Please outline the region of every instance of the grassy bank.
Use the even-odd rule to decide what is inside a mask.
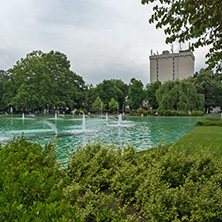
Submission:
[[[175,143],[175,146],[181,149],[185,147],[189,147],[189,150],[191,154],[195,152],[199,152],[201,148],[202,149],[209,149],[211,153],[212,151],[216,156],[222,158],[222,127],[216,126],[200,126],[202,127],[197,127],[193,130],[187,134],[185,135]]]
[[[202,149],[208,150],[212,153],[213,153],[218,157],[222,158],[222,127],[220,126],[222,122],[221,118],[221,114],[210,114],[205,116],[198,122],[208,123],[208,122],[213,123],[215,124],[210,125],[206,125],[202,124],[202,126],[199,126],[185,135],[176,142],[175,142],[174,146],[179,149],[181,150],[185,148],[189,148],[189,153],[192,154],[196,152],[200,152],[200,150],[204,150]],[[155,151],[155,148],[147,150],[146,150],[139,152],[138,151],[138,155],[142,155],[154,149]]]

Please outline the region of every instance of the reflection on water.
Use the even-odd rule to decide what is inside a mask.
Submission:
[[[9,141],[15,136],[19,136],[23,132],[26,138],[39,143],[44,144],[50,141],[54,141],[57,136],[59,140],[58,146],[58,150],[62,150],[69,147],[73,150],[76,150],[77,146],[85,146],[89,139],[93,141],[97,139],[101,139],[111,144],[113,142],[116,144],[130,144],[136,147],[138,151],[148,149],[156,146],[161,142],[159,141],[170,143],[178,139],[194,128],[194,124],[198,118],[126,118],[121,119],[110,117],[108,120],[106,116],[98,118],[93,118],[85,117],[85,127],[82,127],[82,117],[65,117],[61,118],[49,117],[32,117],[23,119],[18,117],[1,117],[0,119],[0,143],[4,144]]]

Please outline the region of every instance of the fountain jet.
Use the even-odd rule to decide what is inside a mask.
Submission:
[[[85,131],[86,129],[85,115],[83,111],[83,115],[82,126],[82,130]]]
[[[106,121],[108,121],[108,113],[106,113]]]

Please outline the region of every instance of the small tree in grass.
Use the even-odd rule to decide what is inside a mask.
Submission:
[[[98,111],[99,113],[99,110],[103,111],[105,106],[105,105],[101,100],[99,96],[98,96],[96,100],[94,102],[92,106],[93,109]]]
[[[112,98],[109,103],[109,107],[114,113],[114,110],[116,110],[118,106],[118,102],[116,102],[114,98]]]

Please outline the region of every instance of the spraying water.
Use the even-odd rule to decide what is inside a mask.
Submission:
[[[55,113],[55,119],[57,119],[57,113]]]
[[[108,113],[106,113],[106,121],[108,121]]]
[[[25,117],[23,112],[22,115],[22,119],[26,118]]]
[[[58,131],[55,125],[50,122],[46,121],[43,122],[50,127],[55,133],[57,136],[58,132]]]
[[[118,117],[118,126],[120,126],[122,121],[122,114],[119,114]]]
[[[83,111],[83,115],[82,126],[82,130],[85,131],[86,129],[85,115]]]

